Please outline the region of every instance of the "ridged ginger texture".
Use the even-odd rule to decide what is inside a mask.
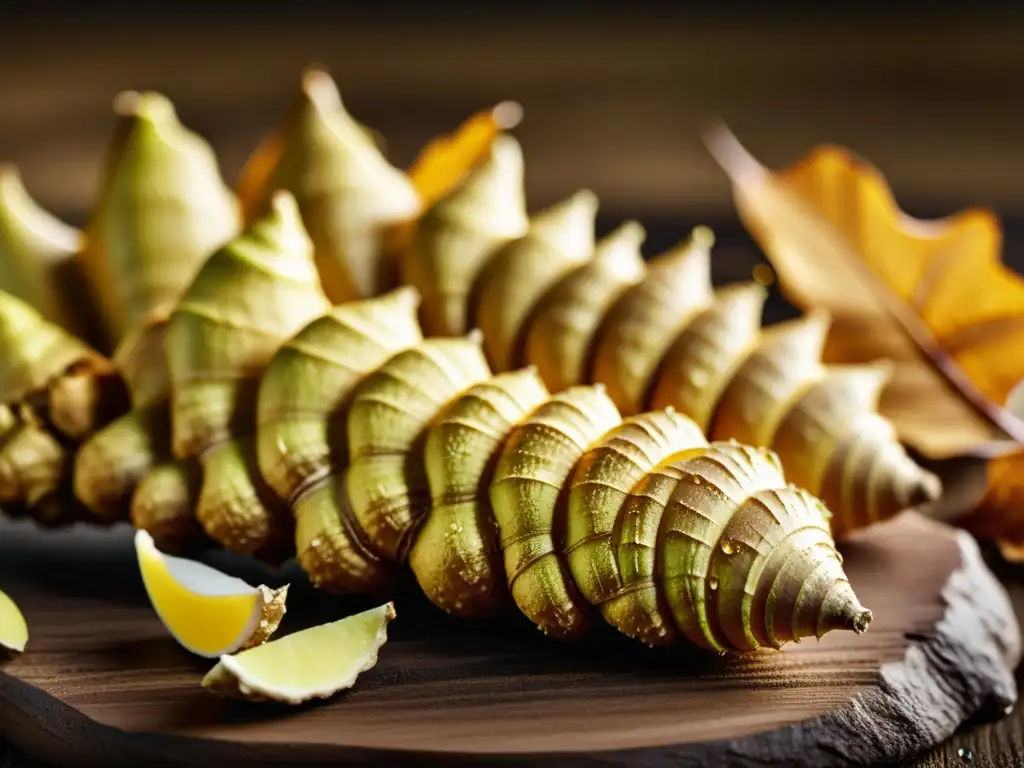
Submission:
[[[182,510],[194,503],[194,467],[176,461],[171,452],[169,400],[171,386],[165,353],[165,330],[172,309],[209,255],[238,234],[241,218],[239,202],[224,182],[212,147],[200,136],[182,124],[171,101],[161,93],[127,91],[115,98],[116,126],[107,157],[100,195],[87,227],[89,245],[83,258],[87,276],[104,301],[107,338],[115,347],[111,360],[128,386],[132,406],[110,425],[90,436],[76,454],[74,475],[75,493],[95,517],[106,522],[125,519],[135,510],[145,517],[153,510],[165,510],[175,501]],[[182,536],[194,533],[194,522]]]
[[[300,563],[317,586],[342,593],[388,590],[397,571],[407,563],[426,595],[443,610],[465,617],[491,616],[511,601],[544,632],[565,639],[581,636],[597,616],[647,644],[665,645],[684,640],[715,652],[748,651],[842,628],[863,632],[870,619],[846,579],[829,530],[828,511],[818,499],[786,482],[776,453],[731,442],[708,443],[695,421],[668,407],[623,418],[602,385],[577,385],[551,395],[534,366],[492,374],[477,330],[460,337],[421,337],[417,321],[418,295],[402,287],[381,297],[340,305],[305,327],[272,360],[260,385],[260,469],[297,518],[296,543]]]
[[[626,222],[594,248],[592,231],[597,199],[585,190],[531,217],[525,234],[493,238],[493,221],[516,220],[522,211],[522,184],[514,139],[505,137],[462,184],[423,215],[423,221],[443,222],[417,232],[414,256],[427,262],[407,272],[420,292],[447,309],[420,313],[426,335],[451,336],[479,327],[489,364],[498,372],[533,364],[552,392],[577,384],[601,383],[624,416],[669,406],[693,419],[713,440],[732,439],[777,450],[792,482],[821,497],[834,514],[833,531],[836,536],[938,497],[939,479],[913,462],[899,444],[892,424],[877,413],[878,399],[890,373],[887,365],[825,366],[820,360],[830,318],[820,311],[766,328],[760,326],[766,290],[755,282],[713,289],[710,277],[711,230],[699,226],[681,243],[644,263],[640,251],[645,232],[637,222]],[[466,311],[461,316],[450,307],[461,301]],[[476,224],[477,237],[466,233]]]

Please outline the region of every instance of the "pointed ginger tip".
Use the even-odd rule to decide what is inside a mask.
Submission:
[[[715,240],[715,235],[713,230],[709,227],[705,225],[699,225],[694,227],[691,233],[690,240],[694,246],[709,250],[714,246]]]
[[[418,308],[422,302],[422,296],[420,292],[416,287],[407,284],[394,288],[391,294],[401,306],[411,309]]]
[[[624,243],[633,246],[640,247],[646,239],[647,233],[645,227],[639,222],[635,220],[627,220],[623,222],[614,230],[606,236],[605,240],[610,242],[612,241]]]
[[[847,617],[847,628],[858,634],[863,634],[868,630],[869,626],[873,619],[873,615],[871,611],[860,607],[860,610],[850,613]]]
[[[917,471],[907,490],[905,504],[906,508],[916,508],[937,501],[943,494],[943,485],[941,479],[935,474],[915,466]]]
[[[337,108],[341,103],[340,92],[336,83],[329,73],[326,67],[319,64],[313,64],[304,69],[301,76],[300,84],[301,92],[319,111],[329,111]]]
[[[815,633],[819,639],[829,632],[835,630],[847,630],[859,635],[866,632],[873,618],[872,612],[861,605],[848,581],[842,578],[837,580],[821,605]]]
[[[22,179],[20,171],[14,162],[8,161],[0,161],[0,186],[13,185],[22,186]]]
[[[177,115],[174,105],[168,97],[158,92],[152,91],[142,92],[131,90],[121,92],[115,96],[113,107],[115,114],[124,117],[142,119],[155,123],[164,123],[177,120]]]
[[[524,114],[524,110],[521,104],[515,101],[509,100],[501,102],[494,107],[491,112],[491,116],[497,127],[501,130],[510,130],[518,126],[522,121]]]
[[[277,216],[287,217],[298,216],[298,205],[295,197],[291,192],[283,189],[279,189],[272,194],[270,202],[270,208]]]
[[[583,188],[574,193],[568,200],[570,205],[591,210],[596,213],[599,204],[599,200],[597,195],[594,191],[587,188]]]

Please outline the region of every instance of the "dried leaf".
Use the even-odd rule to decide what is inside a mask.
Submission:
[[[439,201],[455,189],[472,169],[486,158],[492,144],[499,134],[516,126],[522,119],[522,106],[515,102],[505,101],[470,116],[451,133],[436,138],[426,145],[408,169],[407,173],[421,201],[421,213],[429,210]],[[400,254],[409,249],[419,218],[395,224],[385,235],[385,252],[394,255]]]
[[[960,522],[963,526],[979,537],[996,539],[1003,555],[1009,560],[1017,562],[1024,561],[1024,445],[1014,450],[992,458],[986,465],[986,491],[971,513]],[[1019,417],[1024,417],[1024,379],[1011,392],[1007,402],[1007,409]]]
[[[422,209],[427,210],[456,186],[470,169],[483,160],[495,138],[502,132],[514,127],[521,121],[522,109],[518,103],[507,101],[476,113],[463,122],[452,134],[439,137],[428,143],[408,170],[408,174],[422,201]]]
[[[931,458],[990,450],[998,429],[1018,442],[1024,439],[1024,422],[999,406],[1024,373],[1024,280],[1000,262],[1002,233],[992,212],[974,208],[940,220],[922,221],[902,213],[880,172],[840,148],[819,146],[807,158],[780,172],[770,172],[751,156],[724,126],[708,134],[708,147],[732,180],[738,213],[774,266],[784,295],[800,308],[825,308],[835,317],[825,356],[826,362],[865,362],[884,357],[895,361],[894,376],[881,402],[881,411],[897,424],[901,438]]]

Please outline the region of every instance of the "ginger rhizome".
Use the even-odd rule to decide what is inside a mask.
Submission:
[[[409,175],[388,163],[371,132],[351,118],[331,77],[317,68],[304,72],[301,93],[289,114],[277,131],[266,139],[254,152],[242,174],[239,191],[248,222],[265,212],[275,191],[284,190],[293,193],[314,246],[317,267],[327,296],[333,304],[379,293],[397,284],[397,263],[387,247],[388,230],[418,216],[422,204]]]
[[[698,227],[685,242],[647,262],[640,256],[645,230],[633,221],[595,242],[596,195],[584,189],[532,214],[527,213],[521,148],[492,115],[478,123],[468,170],[432,184],[390,165],[371,133],[349,116],[326,74],[312,70],[290,119],[252,155],[239,188],[242,216],[205,142],[180,125],[168,100],[154,94],[131,94],[117,101],[123,115],[81,263],[101,299],[112,377],[130,391],[131,407],[114,421],[58,416],[61,390],[48,375],[44,406],[16,394],[0,415],[4,447],[28,425],[64,423],[84,442],[74,466],[76,494],[98,520],[125,519],[150,532],[162,549],[184,548],[202,538],[276,564],[294,554],[317,586],[339,592],[387,593],[402,568],[409,568],[432,602],[458,616],[490,616],[511,602],[547,634],[578,637],[598,618],[652,646],[684,640],[716,652],[772,646],[837,629],[864,631],[870,619],[846,580],[834,538],[936,496],[939,482],[911,461],[875,408],[886,373],[884,366],[826,367],[819,360],[828,319],[820,314],[762,329],[763,288],[753,284],[712,288],[710,277],[711,232]]]
[[[123,408],[126,397],[123,382],[108,360],[57,325],[44,319],[36,310],[13,295],[0,291],[0,409],[3,425],[0,440],[0,502],[8,512],[29,515],[41,523],[52,525],[73,522],[80,514],[71,488],[73,459],[79,439],[95,424],[103,423]]]
[[[91,341],[95,319],[89,295],[80,289],[81,273],[77,257],[84,244],[84,234],[43,209],[30,195],[19,171],[13,164],[4,163],[0,165],[0,289],[33,307],[47,320],[62,327],[70,333]]]
[[[260,470],[297,518],[296,545],[299,561],[317,586],[337,592],[384,592],[400,568],[409,566],[426,595],[443,610],[465,617],[493,616],[510,598],[541,630],[561,638],[580,637],[596,615],[647,644],[668,644],[683,639],[717,652],[754,650],[841,628],[864,631],[870,618],[845,579],[829,528],[829,513],[820,500],[786,482],[777,454],[732,442],[708,442],[694,420],[668,407],[623,418],[602,385],[577,385],[551,395],[533,366],[492,374],[477,330],[460,337],[422,337],[416,321],[418,298],[411,288],[399,288],[381,297],[343,304],[306,326],[272,360],[260,384]]]
[[[832,525],[835,536],[937,498],[939,479],[913,462],[898,442],[893,426],[877,413],[878,398],[890,372],[886,365],[826,366],[819,361],[828,327],[828,315],[815,313],[764,329],[760,321],[767,290],[753,282],[714,289],[709,276],[713,233],[701,226],[677,246],[644,262],[639,251],[645,234],[639,224],[629,221],[594,247],[592,229],[597,200],[585,190],[531,217],[526,232],[515,238],[490,238],[488,247],[480,247],[496,221],[516,219],[522,210],[521,160],[506,136],[459,186],[422,216],[434,226],[418,230],[411,254],[427,263],[406,272],[421,293],[447,305],[464,295],[462,316],[449,309],[420,312],[425,334],[447,336],[480,327],[488,362],[497,373],[532,364],[552,392],[577,384],[601,383],[623,416],[670,406],[693,419],[713,440],[733,439],[777,450],[791,480],[821,498],[835,514]],[[478,237],[466,233],[478,221]]]
[[[87,227],[89,242],[83,261],[92,286],[102,299],[107,339],[115,348],[112,358],[131,392],[131,408],[113,423],[92,435],[78,452],[75,465],[75,492],[96,517],[108,521],[128,518],[133,501],[144,511],[156,502],[177,498],[188,509],[194,501],[186,468],[177,466],[171,453],[169,409],[170,383],[165,354],[165,331],[171,309],[211,252],[236,234],[240,226],[239,203],[221,177],[216,157],[207,141],[180,123],[172,103],[160,93],[124,92],[114,101],[118,121],[108,154],[99,200]],[[177,483],[150,484],[146,493],[135,496],[138,485],[154,473]]]

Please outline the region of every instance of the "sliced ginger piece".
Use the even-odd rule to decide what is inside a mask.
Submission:
[[[29,637],[27,624],[18,607],[12,599],[2,591],[0,591],[0,661],[4,661],[13,656],[24,652]]]
[[[276,630],[286,611],[287,584],[276,591],[264,586],[253,587],[241,579],[230,576],[200,562],[165,554],[157,549],[151,535],[140,529],[135,536],[137,558],[144,583],[154,609],[172,636],[185,648],[196,655],[211,658],[253,647],[266,641]]]
[[[327,698],[354,685],[358,676],[376,665],[380,648],[387,642],[387,624],[397,616],[392,602],[342,619],[303,630],[234,655],[223,655],[202,681],[202,686],[225,696],[256,701],[272,701],[297,704],[316,698]]]

